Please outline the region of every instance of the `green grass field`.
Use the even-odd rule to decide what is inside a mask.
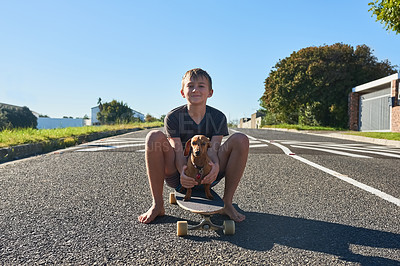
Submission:
[[[117,125],[92,126],[80,127],[72,127],[60,129],[41,129],[39,130],[30,128],[24,129],[15,129],[7,130],[0,131],[0,148],[8,147],[13,146],[24,144],[42,142],[48,142],[53,140],[64,139],[64,143],[68,146],[74,145],[76,142],[76,137],[83,135],[86,135],[97,132],[102,132],[118,130],[124,129],[128,129],[150,127],[160,127],[164,124],[161,122],[153,122],[149,123],[137,123]]]

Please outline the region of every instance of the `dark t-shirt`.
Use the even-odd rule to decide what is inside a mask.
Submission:
[[[167,137],[172,138],[179,137],[183,145],[192,137],[199,134],[204,135],[211,140],[212,136],[220,135],[225,136],[229,135],[226,116],[220,111],[214,108],[207,105],[205,115],[199,125],[191,118],[188,112],[187,105],[183,105],[172,110],[166,115],[164,122],[164,126],[166,131]]]

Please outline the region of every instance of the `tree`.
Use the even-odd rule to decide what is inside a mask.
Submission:
[[[145,122],[152,122],[157,121],[157,119],[151,115],[149,114],[147,114],[145,118]]]
[[[116,101],[117,100],[114,100],[108,103],[102,103],[102,107],[100,112],[97,113],[97,119],[103,124],[121,124],[125,123],[134,122],[135,120],[132,109],[125,103]]]
[[[377,58],[373,56],[370,48],[365,45],[357,46],[355,51],[352,46],[340,43],[331,45],[304,48],[279,61],[265,80],[265,91],[260,100],[260,104],[265,110],[267,119],[276,123],[282,123],[315,125],[347,127],[347,117],[348,95],[353,87],[396,72],[395,67],[391,65],[389,61],[378,62]]]
[[[102,100],[99,96],[97,104],[99,106],[100,112],[102,109]]]
[[[368,10],[373,14],[370,16],[376,16],[376,21],[380,21],[381,23],[385,25],[386,30],[390,30],[395,32],[396,34],[400,33],[400,0],[373,0],[375,1],[368,3],[372,7]]]

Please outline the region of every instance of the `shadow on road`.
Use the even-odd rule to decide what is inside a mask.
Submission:
[[[350,262],[356,262],[365,265],[399,265],[399,261],[387,258],[379,257],[379,250],[371,251],[372,249],[377,248],[394,249],[394,253],[399,252],[400,244],[400,235],[398,234],[368,229],[333,223],[313,220],[253,212],[241,212],[246,214],[246,220],[240,223],[236,223],[236,232],[234,236],[224,236],[222,232],[218,231],[219,237],[199,236],[188,236],[185,238],[195,241],[205,242],[212,240],[218,240],[227,241],[240,247],[251,250],[264,251],[272,249],[275,244],[311,251],[324,253],[340,257],[340,259]],[[158,220],[158,223],[174,223],[181,219],[171,216],[166,216]],[[221,225],[224,217],[216,215],[212,220]],[[358,254],[351,251],[356,248]]]
[[[290,247],[306,250],[320,252],[337,256],[346,261],[372,265],[399,265],[400,261],[374,256],[372,254],[366,255],[356,254],[351,251],[350,245],[361,246],[360,249],[366,248],[366,253],[373,248],[397,249],[396,253],[400,247],[400,235],[398,234],[332,223],[320,221],[261,213],[250,212],[246,214],[246,220],[237,225],[236,236],[229,241],[245,249],[257,250],[261,250],[271,249],[274,244],[278,244]]]

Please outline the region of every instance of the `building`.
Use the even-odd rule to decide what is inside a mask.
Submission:
[[[239,123],[238,128],[251,128],[251,118],[241,118]]]
[[[80,127],[85,126],[85,119],[79,118],[55,118],[43,117],[39,117],[37,118],[38,126],[37,124],[37,129],[52,129],[59,128],[76,127]]]
[[[100,121],[97,118],[97,113],[101,112],[100,111],[100,110],[99,106],[96,106],[91,108],[91,125],[100,125]]]
[[[265,115],[266,114],[260,111],[256,111],[258,112],[252,114],[251,117],[252,118],[241,118],[239,124],[238,128],[254,128],[256,129],[261,127],[261,123],[262,119]]]
[[[376,80],[357,86],[353,89],[349,96],[349,127],[351,130],[364,131],[392,132],[400,132],[400,105],[399,90],[400,74],[397,73],[392,75]]]

